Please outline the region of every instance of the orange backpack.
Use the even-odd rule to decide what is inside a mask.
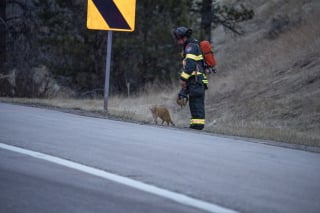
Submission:
[[[215,58],[210,42],[206,40],[204,40],[199,43],[199,44],[202,51],[204,57],[205,65],[207,68],[211,68],[215,66],[216,66],[216,62]]]

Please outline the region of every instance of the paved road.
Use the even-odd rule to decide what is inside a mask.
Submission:
[[[91,175],[41,160],[24,155],[0,149],[0,169],[1,173],[0,178],[0,212],[29,212],[31,213],[40,212],[52,213],[63,212],[134,212],[138,213],[145,212],[158,212],[156,213],[171,212],[190,213],[199,211],[197,209],[188,207],[155,195],[151,195],[142,191],[119,184]]]
[[[82,164],[185,195],[212,204],[241,212],[320,212],[320,154],[249,142],[242,140],[214,136],[199,132],[189,131],[86,117],[49,110],[0,103],[0,143],[11,145],[43,153]],[[202,210],[176,203],[171,200],[103,179],[48,162],[3,149],[0,149],[0,211],[8,210],[13,206],[20,206],[31,212],[47,210],[57,203],[61,212],[106,212],[105,209],[113,209],[109,212],[202,212]]]

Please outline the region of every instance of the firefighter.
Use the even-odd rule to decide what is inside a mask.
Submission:
[[[183,69],[180,75],[180,83],[181,89],[178,95],[178,98],[183,98],[189,95],[189,106],[191,114],[190,124],[190,128],[200,130],[204,129],[205,121],[205,91],[208,87],[207,88],[208,81],[204,72],[204,61],[201,49],[200,50],[199,42],[191,37],[192,33],[192,30],[182,26],[173,30],[173,34],[178,43],[182,48],[182,54],[183,58],[182,65]]]

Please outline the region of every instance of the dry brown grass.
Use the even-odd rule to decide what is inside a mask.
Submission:
[[[208,104],[208,115],[213,116],[212,120],[217,120],[217,125],[207,127],[211,131],[228,134],[283,141],[297,144],[320,145],[320,90],[319,86],[320,80],[320,55],[319,51],[320,43],[320,29],[317,25],[317,20],[313,17],[306,17],[305,21],[282,33],[275,39],[267,39],[262,36],[254,38],[250,37],[235,40],[219,51],[224,56],[220,58],[219,73],[211,81]]]

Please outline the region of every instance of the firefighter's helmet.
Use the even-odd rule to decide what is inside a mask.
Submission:
[[[192,34],[192,30],[182,26],[181,27],[177,27],[174,31],[173,29],[173,34],[177,40],[178,40],[184,37],[188,37],[189,38]]]

